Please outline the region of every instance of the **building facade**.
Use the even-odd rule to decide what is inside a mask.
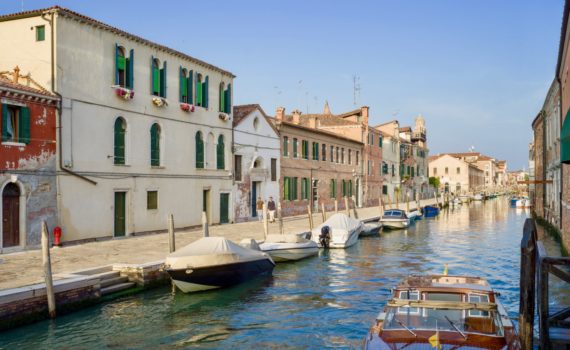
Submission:
[[[439,178],[440,182],[440,192],[451,193],[455,195],[462,195],[476,192],[484,183],[484,175],[483,171],[474,165],[467,162],[459,158],[446,154],[440,154],[429,157],[429,166],[431,176]]]
[[[381,130],[383,143],[382,150],[382,166],[383,182],[382,195],[393,199],[397,189],[400,185],[400,178],[399,174],[400,164],[400,140],[397,124],[394,128],[385,128],[390,130],[386,132],[382,131]],[[379,130],[379,127],[375,127]]]
[[[9,252],[40,245],[42,224],[44,220],[51,231],[57,224],[56,144],[56,116],[59,98],[34,82],[29,75],[23,77],[17,67],[12,73],[0,72],[0,112],[1,124],[0,163],[0,192],[2,196],[0,215],[0,253]]]
[[[561,129],[560,122],[560,94],[558,81],[554,79],[549,90],[542,110],[544,114],[544,146],[545,150],[544,161],[544,170],[543,179],[552,181],[552,183],[545,184],[544,211],[544,218],[556,227],[560,227],[560,203],[561,181],[561,173],[560,150],[561,146],[560,133]]]
[[[253,104],[233,107],[234,142],[233,147],[233,169],[234,184],[233,199],[234,217],[236,222],[242,222],[258,217],[256,206],[257,197],[261,198],[266,202],[271,196],[277,204],[280,199],[280,137],[273,124],[259,105]]]
[[[531,154],[533,166],[528,170],[533,175],[531,179],[540,181],[545,179],[545,169],[546,153],[544,140],[545,126],[545,121],[544,114],[541,110],[533,122],[532,126],[534,133],[533,149]],[[545,190],[546,184],[539,182],[535,184],[531,184],[534,189],[531,193],[531,197],[530,198],[532,202],[533,210],[539,217],[544,218],[545,214],[544,207],[546,194]]]
[[[285,115],[285,109],[281,107],[277,109],[275,118],[271,120],[278,131],[281,139],[280,199],[282,210],[284,216],[306,214],[309,205],[316,213],[324,203],[327,211],[334,210],[334,204],[336,199],[339,210],[344,208],[344,197],[355,198],[361,184],[361,179],[359,175],[361,172],[363,143],[334,133],[316,128],[316,118],[302,118],[301,112],[295,111],[290,115]]]
[[[232,190],[231,161],[232,130],[231,111],[233,75],[229,72],[180,52],[142,38],[66,9],[54,8],[0,16],[0,46],[11,48],[0,56],[0,67],[12,67],[24,60],[37,81],[62,97],[58,141],[60,145],[58,172],[58,223],[62,228],[64,241],[117,237],[166,228],[166,216],[173,213],[177,227],[200,225],[202,211],[206,211],[210,223],[224,223],[234,220],[230,207]]]

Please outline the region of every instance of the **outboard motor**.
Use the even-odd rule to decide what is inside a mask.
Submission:
[[[324,226],[321,228],[321,232],[319,236],[319,241],[320,245],[324,248],[329,248],[330,240],[331,236],[330,235],[330,230],[329,226]]]

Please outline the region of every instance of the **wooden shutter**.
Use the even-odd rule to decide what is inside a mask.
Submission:
[[[129,58],[127,61],[126,79],[127,87],[130,89],[134,89],[134,49],[131,49]]]
[[[286,136],[284,136],[283,141],[283,156],[288,156],[288,137]]]
[[[192,104],[193,102],[193,70],[190,70],[188,79],[187,80],[187,95],[188,103]]]
[[[151,135],[151,166],[159,166],[160,164],[160,150],[159,146],[160,142],[160,136],[159,127],[157,124],[153,124],[150,131]]]
[[[18,141],[22,143],[29,144],[30,142],[30,112],[28,107],[21,107],[20,109],[19,118]]]
[[[185,97],[185,90],[186,78],[184,75],[183,67],[181,65],[179,68],[179,101],[181,102],[185,102],[184,95]]]
[[[352,185],[352,180],[349,180],[348,185],[348,189],[349,197],[352,197],[353,192]]]
[[[1,126],[2,136],[2,142],[4,142],[8,140],[7,129],[7,122],[9,117],[8,114],[8,108],[6,104],[2,104],[1,116],[2,122]]]
[[[204,107],[207,108],[208,108],[209,104],[209,77],[207,76],[206,75],[205,79],[203,91]]]
[[[196,82],[196,105],[201,106],[203,106],[202,92],[203,88],[202,83],[199,79],[197,73]]]
[[[224,84],[220,83],[219,88],[219,111],[221,112],[225,112],[225,103],[224,99],[225,95],[225,90],[223,89],[223,85]]]
[[[166,60],[163,64],[163,68],[160,71],[160,96],[166,98],[167,94],[167,84],[166,86],[167,80],[166,82],[167,76],[167,63]]]
[[[289,191],[290,181],[289,177],[284,177],[283,188],[283,196],[285,200],[290,200],[290,193]]]
[[[119,46],[116,42],[115,47],[115,85],[119,85]]]
[[[154,56],[151,56],[151,63],[150,67],[151,71],[151,94],[154,94],[155,90],[155,79],[156,79],[155,75],[154,60]]]
[[[124,140],[125,133],[123,121],[121,118],[117,118],[115,122],[114,129],[114,164],[125,164],[125,138]],[[151,137],[151,143],[152,141],[152,135]]]
[[[298,198],[298,179],[299,178],[295,177],[293,179],[293,199],[297,200]]]
[[[306,195],[306,178],[302,178],[301,181],[301,199],[305,199]]]
[[[561,152],[560,155],[560,162],[566,164],[570,164],[570,109],[564,119],[561,130],[560,135],[561,144],[560,147]]]
[[[222,135],[220,135],[218,139],[217,150],[217,169],[225,169],[224,143],[224,139]]]
[[[201,132],[197,132],[195,137],[196,145],[196,168],[204,168],[204,146]]]
[[[228,84],[227,88],[225,92],[226,96],[225,97],[225,105],[226,113],[232,113],[231,94],[231,84]]]
[[[271,181],[276,181],[277,177],[277,159],[275,158],[271,158]]]

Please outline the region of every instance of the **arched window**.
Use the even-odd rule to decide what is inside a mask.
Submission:
[[[193,101],[192,87],[193,85],[193,70],[188,71],[188,70],[180,66],[179,73],[179,101],[183,103],[187,103],[191,104]]]
[[[133,80],[134,58],[134,50],[131,48],[129,57],[126,56],[127,52],[125,48],[115,43],[115,84],[124,88],[133,89]]]
[[[207,76],[203,77],[202,74],[197,74],[196,81],[196,105],[201,107],[208,108],[208,93],[209,77]]]
[[[160,166],[160,151],[161,133],[160,126],[156,123],[154,124],[153,124],[150,130],[151,142],[151,166]]]
[[[223,82],[221,82],[219,86],[219,111],[221,112],[225,112],[225,83]]]
[[[114,129],[114,164],[120,165],[125,164],[126,157],[125,154],[125,142],[126,128],[126,124],[125,120],[121,117],[120,117],[115,120]]]
[[[167,66],[167,61],[163,62],[163,68],[160,68],[160,61],[156,58],[152,57],[151,62],[151,79],[152,95],[161,97],[166,98],[166,78],[167,74],[166,70]]]
[[[116,75],[117,73],[116,81],[117,85],[122,86],[120,87],[125,87],[126,79],[126,65],[125,50],[123,47],[119,46],[117,47],[116,58],[116,64],[117,68]]]
[[[204,169],[204,143],[203,136],[201,132],[197,132],[195,137],[196,149],[196,168]]]
[[[217,150],[217,154],[216,152],[217,158],[217,169],[225,169],[225,152],[224,139],[223,135],[218,136]]]

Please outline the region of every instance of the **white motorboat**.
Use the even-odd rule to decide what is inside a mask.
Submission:
[[[474,201],[483,201],[484,197],[482,194],[478,193],[474,195],[473,198]]]
[[[362,231],[359,236],[367,236],[378,235],[383,225],[379,222],[363,222],[364,226]]]
[[[459,198],[461,201],[461,202],[465,204],[465,203],[469,203],[469,202],[471,198],[469,195],[460,195]]]
[[[265,274],[271,274],[275,264],[267,253],[243,247],[223,237],[204,237],[167,256],[164,268],[179,289],[186,293],[232,286]]]
[[[321,233],[321,228],[328,225],[330,232],[330,237],[329,248],[347,248],[353,245],[357,242],[360,233],[364,226],[361,221],[350,217],[342,213],[338,213],[333,215],[327,220],[316,228],[312,230],[312,240],[318,243],[319,247],[322,247],[319,237]]]
[[[515,204],[516,208],[520,208],[524,209],[525,208],[530,208],[531,206],[530,201],[527,197],[523,197],[519,199],[518,199]]]
[[[410,221],[410,223],[414,222],[416,220],[420,220],[422,217],[422,213],[418,210],[414,210],[412,211],[406,214],[406,215]]]
[[[455,197],[451,202],[452,205],[458,206],[462,205],[462,201],[459,198]]]
[[[262,251],[269,254],[275,262],[293,261],[303,259],[318,254],[318,245],[316,242],[304,238],[299,235],[291,234],[273,234],[267,236],[264,242],[258,246]]]
[[[389,229],[404,229],[410,226],[410,220],[406,214],[403,210],[395,209],[385,210],[384,214],[380,220],[384,228]]]

